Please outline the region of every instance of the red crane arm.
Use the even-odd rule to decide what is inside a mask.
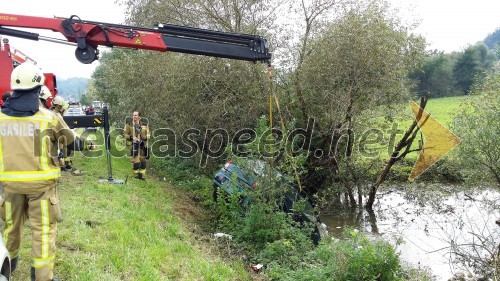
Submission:
[[[34,40],[41,40],[56,41],[56,39],[44,38],[35,33],[12,29],[6,27],[42,29],[58,32],[64,36],[68,42],[77,43],[75,54],[78,60],[83,63],[90,63],[98,58],[97,46],[120,47],[161,51],[169,51],[251,61],[255,62],[259,61],[270,63],[271,55],[266,39],[256,35],[223,32],[204,29],[166,24],[159,24],[157,28],[145,28],[99,22],[85,21],[74,15],[69,18],[48,18],[0,13],[0,34]]]

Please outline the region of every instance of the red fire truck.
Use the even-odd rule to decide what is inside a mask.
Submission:
[[[20,64],[27,61],[37,64],[37,62],[33,59],[19,50],[14,48],[15,47],[10,46],[8,38],[2,38],[0,37],[0,80],[0,95],[10,90],[10,77],[13,70],[16,67]],[[57,94],[57,89],[56,76],[52,73],[44,73],[45,79],[45,85],[48,87],[52,94],[52,99],[48,99],[49,103]],[[1,100],[0,103],[4,103]]]

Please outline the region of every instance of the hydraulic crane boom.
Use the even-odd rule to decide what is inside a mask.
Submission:
[[[145,28],[99,22],[85,21],[74,15],[69,18],[48,18],[0,13],[0,34],[32,40],[44,40],[59,43],[76,43],[77,47],[75,55],[80,62],[88,64],[98,59],[98,46],[119,47],[160,51],[168,51],[218,57],[257,62],[265,62],[270,63],[271,57],[267,40],[260,36],[247,34],[232,33],[168,24],[158,24],[157,28]],[[50,30],[61,33],[68,41],[63,41],[59,39],[43,37],[38,34],[5,27],[29,28]]]

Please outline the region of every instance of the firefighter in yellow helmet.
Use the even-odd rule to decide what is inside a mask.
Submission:
[[[149,159],[148,139],[150,138],[150,133],[149,128],[147,123],[141,122],[141,113],[138,111],[134,111],[132,121],[126,124],[124,130],[124,137],[127,143],[127,147],[128,147],[131,153],[131,160],[133,167],[133,172],[134,176],[138,179],[145,180],[146,168],[146,159]]]
[[[62,116],[64,111],[63,109],[65,105],[66,102],[65,101],[61,96],[56,96],[52,101],[52,107],[55,113],[60,114],[58,115]]]
[[[72,151],[67,149],[61,142],[59,147],[60,151],[61,170],[67,171],[71,171],[73,175],[83,175],[82,171],[78,169],[73,167],[70,155],[71,155]],[[64,126],[69,129],[69,127],[66,123],[62,117],[67,107],[65,106],[70,105],[60,96],[56,96],[52,101],[52,107],[53,111],[57,116],[60,121],[64,123]]]
[[[65,130],[62,123],[48,110],[40,106],[39,93],[44,81],[44,76],[40,69],[29,62],[25,62],[14,69],[11,75],[11,87],[14,92],[0,112],[0,182],[3,186],[3,196],[0,202],[0,216],[4,221],[3,238],[12,259],[11,264],[12,270],[16,270],[24,225],[26,218],[30,221],[32,236],[32,247],[31,280],[49,281],[59,279],[53,276],[56,247],[57,222],[61,215],[56,189],[56,182],[60,175],[60,170],[53,157],[57,155],[56,149],[58,139],[62,137],[66,138],[68,146],[81,150],[86,148],[91,150],[96,146],[92,143],[86,143],[80,139],[70,130]]]
[[[65,128],[69,128],[69,127],[64,120],[62,116],[64,112],[63,108],[65,104],[65,102],[63,98],[59,96],[56,96],[52,101],[51,105],[54,113],[59,120],[60,121],[64,124]],[[71,170],[71,164],[70,160],[68,156],[68,151],[67,149],[62,142],[59,142],[59,152],[58,159],[60,163],[59,164],[61,168],[61,170]],[[46,90],[48,90],[48,88],[42,85],[41,97],[44,96],[42,92],[44,92],[44,88],[47,88]]]

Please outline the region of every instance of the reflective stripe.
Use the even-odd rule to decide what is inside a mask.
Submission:
[[[41,224],[42,224],[41,228],[42,232],[41,233],[41,244],[42,260],[44,260],[48,258],[49,252],[49,241],[50,221],[48,204],[48,200],[42,200],[40,201],[41,213]]]
[[[41,167],[43,171],[46,171],[50,169],[47,154],[48,144],[48,140],[50,141],[49,137],[47,136],[43,136],[43,134],[40,134],[40,146],[41,144],[40,150],[41,148],[40,161]],[[43,132],[48,128],[48,122],[41,122],[40,127],[40,131]]]
[[[38,258],[33,258],[32,262],[32,266],[35,268],[41,268],[47,266],[53,265],[55,257],[56,256],[50,256],[52,257],[37,259]]]
[[[3,237],[5,245],[7,245],[9,239],[9,235],[13,227],[12,212],[12,206],[10,202],[6,201],[4,202],[5,218],[5,231],[4,229]]]
[[[27,181],[33,181],[42,180],[55,179],[60,177],[60,168],[54,168],[49,170],[43,171],[0,171],[0,181],[12,182]]]
[[[0,138],[0,171],[3,171],[4,169],[4,159],[3,155],[2,142],[2,138]]]

